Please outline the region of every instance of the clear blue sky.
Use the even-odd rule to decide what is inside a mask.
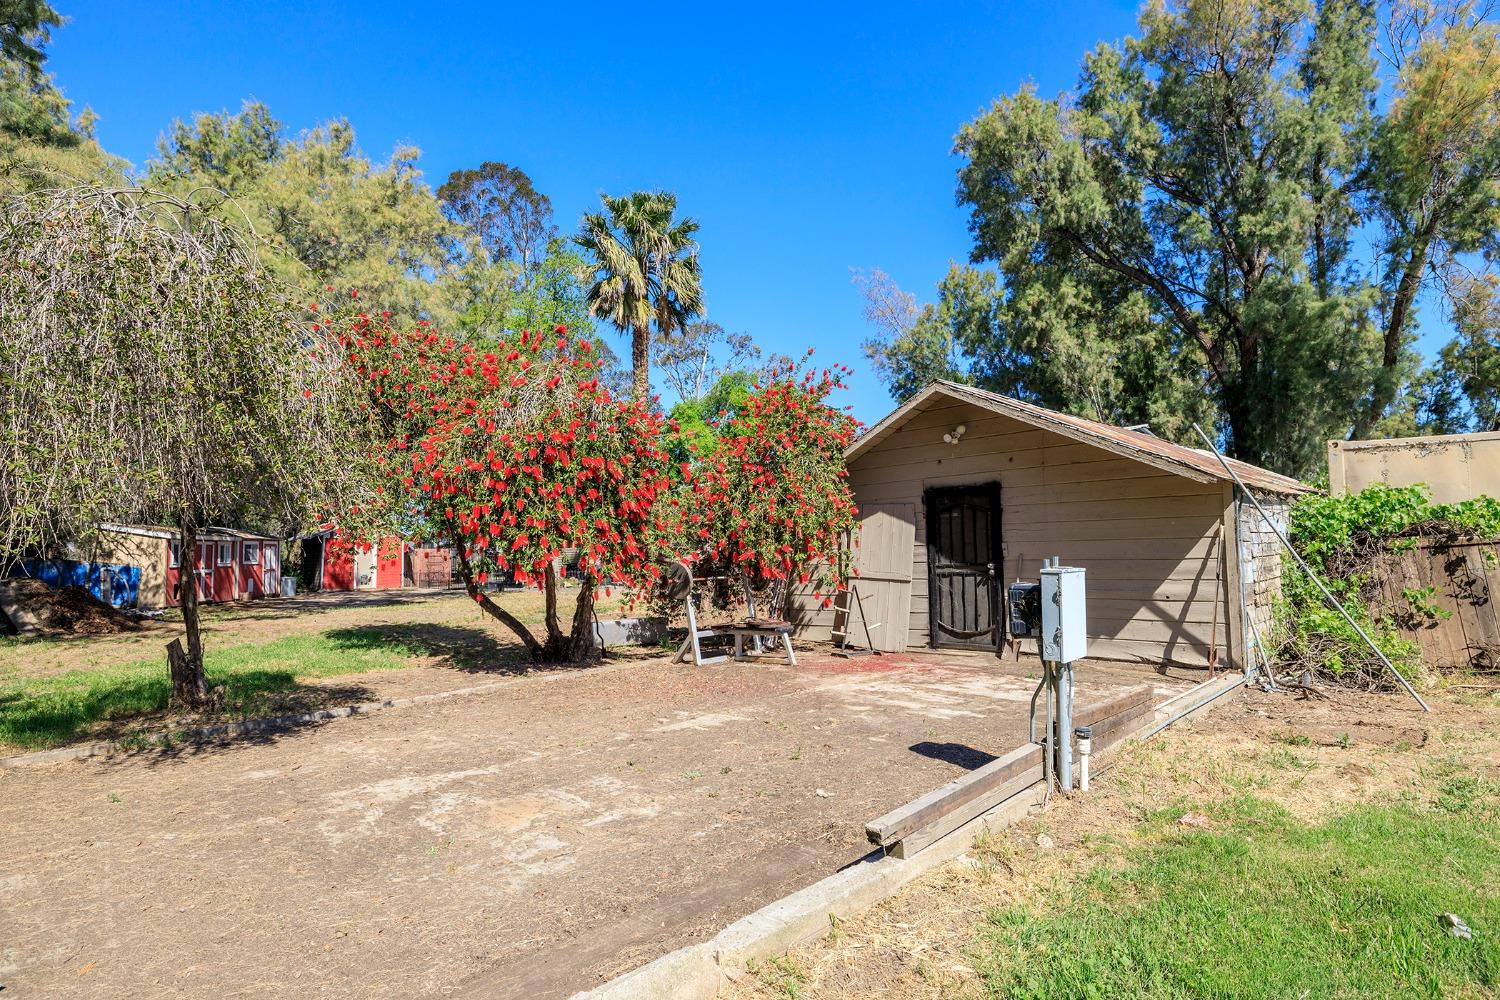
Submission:
[[[849,268],[881,266],[908,290],[928,299],[950,260],[965,260],[970,247],[965,215],[956,205],[952,135],[992,99],[1031,81],[1047,96],[1072,87],[1083,52],[1134,30],[1134,2],[753,5],[423,4],[385,2],[115,3],[55,1],[71,22],[55,34],[49,63],[69,97],[100,114],[99,137],[106,148],[142,166],[171,119],[260,99],[295,132],[337,115],[350,119],[366,152],[382,160],[399,141],[418,145],[427,180],[436,188],[451,170],[497,159],[521,166],[553,201],[560,227],[571,230],[600,193],[654,187],[676,191],[683,210],[699,219],[709,317],[732,330],[745,330],[768,349],[850,363],[856,371],[847,401],[867,423],[880,418],[892,405],[857,346],[867,333]]]

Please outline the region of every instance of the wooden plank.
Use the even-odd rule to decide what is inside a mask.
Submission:
[[[907,833],[891,844],[886,844],[889,854],[903,859],[912,856],[981,815],[999,806],[1043,780],[1045,770],[1039,760],[1033,766],[970,800],[955,806],[926,825]],[[1078,725],[1094,725],[1093,752],[1097,754],[1122,742],[1146,726],[1155,716],[1154,691],[1150,686],[1140,686],[1108,700],[1082,709],[1077,713]]]
[[[908,858],[982,814],[998,806],[1042,781],[1045,775],[1042,763],[1037,764],[971,801],[961,805],[924,827],[909,833],[889,846],[888,854],[900,858]]]
[[[1241,536],[1234,493],[1236,487],[1227,481],[1221,488],[1223,549],[1220,558],[1221,573],[1225,582],[1223,602],[1227,625],[1227,655],[1223,661],[1229,669],[1243,672],[1246,668],[1247,631],[1242,596]]]
[[[1148,701],[1093,725],[1092,752],[1101,752],[1123,741],[1141,729],[1154,719],[1156,712],[1155,705]]]
[[[950,812],[1009,782],[1042,762],[1042,748],[1034,744],[1026,744],[969,773],[962,776],[866,824],[866,832],[870,842],[879,846],[887,846],[920,829],[929,825]]]
[[[1143,704],[1151,704],[1154,700],[1155,690],[1149,685],[1141,685],[1110,698],[1105,701],[1078,708],[1074,713],[1075,726],[1092,725],[1103,722],[1114,716],[1120,715]]]

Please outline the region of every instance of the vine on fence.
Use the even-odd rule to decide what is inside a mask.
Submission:
[[[1484,496],[1454,504],[1433,504],[1425,486],[1377,486],[1343,497],[1314,495],[1301,498],[1292,507],[1289,536],[1292,543],[1397,669],[1410,678],[1421,668],[1417,645],[1402,635],[1400,625],[1433,621],[1448,616],[1435,602],[1436,587],[1403,588],[1410,618],[1374,610],[1381,583],[1374,571],[1381,555],[1409,550],[1426,540],[1469,538],[1500,540],[1500,500]],[[1285,663],[1351,684],[1372,688],[1384,682],[1380,661],[1343,618],[1328,607],[1314,585],[1291,560],[1284,561],[1284,593],[1278,616],[1278,652]]]

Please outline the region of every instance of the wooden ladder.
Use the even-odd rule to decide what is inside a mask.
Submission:
[[[880,651],[874,648],[871,632],[883,623],[869,623],[856,584],[851,581],[849,585],[835,593],[835,621],[832,633],[836,646],[835,655],[847,658],[874,654],[878,655]],[[866,646],[862,648],[850,645],[849,640],[851,632],[853,612],[857,610],[862,625]],[[843,627],[839,625],[842,617]]]

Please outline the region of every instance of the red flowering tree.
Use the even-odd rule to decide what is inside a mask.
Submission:
[[[381,473],[379,509],[353,512],[350,520],[371,535],[380,525],[415,517],[453,542],[457,566],[470,594],[487,613],[510,628],[537,660],[584,660],[593,650],[593,595],[598,584],[616,582],[643,590],[659,578],[658,540],[675,532],[662,516],[671,506],[659,502],[672,485],[669,459],[661,448],[665,421],[641,403],[615,401],[600,383],[594,351],[587,341],[570,342],[561,326],[552,335],[525,333],[485,348],[443,337],[427,327],[401,333],[362,314],[344,334],[347,355],[363,378],[384,435],[374,460]],[[540,643],[525,625],[484,593],[482,586],[493,573],[510,571],[517,582],[548,591],[547,640]],[[560,574],[563,549],[577,549],[582,587],[569,632],[561,631],[552,583]]]
[[[856,524],[857,511],[848,485],[843,453],[859,430],[857,420],[827,401],[835,391],[844,388],[845,367],[800,372],[790,364],[768,372],[734,412],[718,423],[716,450],[683,467],[688,495],[680,522],[688,545],[696,546],[702,558],[726,567],[765,597],[764,613],[784,617],[793,590],[807,586],[826,605],[834,592],[848,581],[850,559],[845,543]]]

